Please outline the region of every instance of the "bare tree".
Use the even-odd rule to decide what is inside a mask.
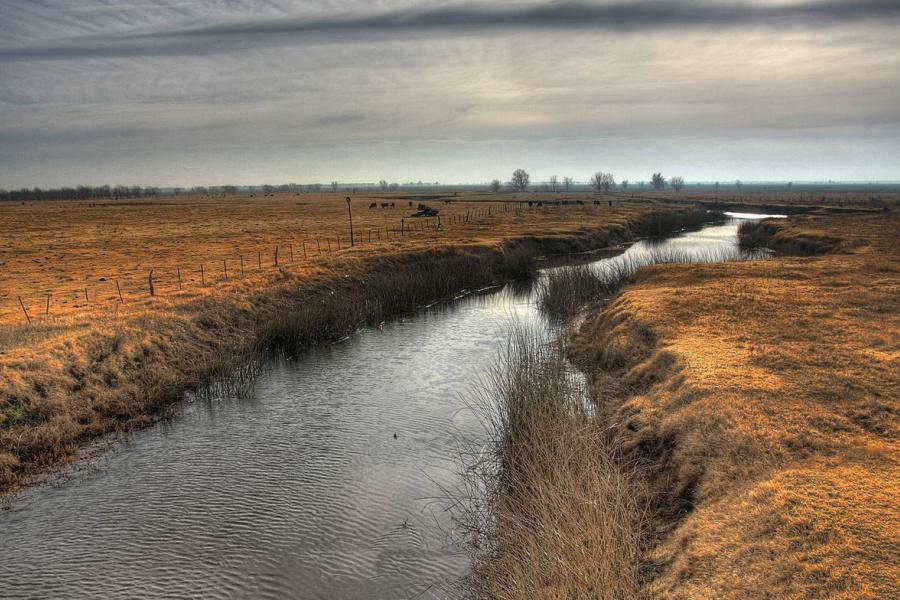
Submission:
[[[591,179],[592,187],[598,192],[608,192],[611,187],[615,185],[613,174],[600,171],[594,174]]]
[[[383,179],[379,181],[379,185],[382,191],[387,191],[389,183],[385,180]]]
[[[720,188],[720,182],[716,181],[715,184],[715,189],[718,191]]]
[[[498,193],[502,185],[500,180],[496,179],[493,179],[490,185],[490,188],[493,193]]]
[[[735,183],[735,185],[737,189],[741,189],[742,185],[742,181],[739,179],[737,179]]]
[[[558,186],[558,179],[557,175],[551,175],[549,179],[550,188],[552,192],[557,192]]]
[[[337,192],[339,183],[336,181],[331,181],[330,185],[331,185],[332,192]]]
[[[675,176],[670,179],[671,188],[672,187],[676,193],[680,191],[684,186],[684,181],[683,177]]]
[[[659,190],[663,189],[666,185],[666,178],[660,173],[653,173],[651,181],[652,185],[655,190]]]
[[[524,169],[517,169],[512,173],[511,185],[514,190],[522,192],[526,191],[530,183],[530,176]]]
[[[629,185],[629,180],[622,180],[620,183],[620,185],[623,191],[627,190]]]
[[[565,191],[569,192],[573,184],[573,178],[566,175],[563,179],[563,183]]]

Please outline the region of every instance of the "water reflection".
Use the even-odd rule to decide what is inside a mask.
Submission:
[[[3,598],[246,597],[293,598],[444,598],[451,582],[468,570],[467,559],[447,538],[454,525],[440,497],[458,485],[455,462],[460,438],[475,439],[482,430],[461,397],[486,372],[502,343],[510,320],[537,327],[549,327],[536,309],[533,286],[518,284],[474,294],[362,332],[344,341],[271,366],[256,383],[251,399],[224,398],[187,404],[178,418],[139,432],[61,485],[40,487],[18,494],[12,509],[0,513],[0,594]],[[667,247],[692,252],[735,247],[735,221],[661,242],[640,241],[624,253],[643,256]]]

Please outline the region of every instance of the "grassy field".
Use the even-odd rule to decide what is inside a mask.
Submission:
[[[604,200],[596,206],[590,194],[552,195],[554,205],[537,206],[542,195],[450,196],[426,200],[440,210],[441,222],[410,217],[421,197],[359,197],[353,201],[354,246],[350,248],[347,208],[343,195],[204,198],[156,198],[152,202],[44,203],[0,206],[0,225],[12,234],[0,257],[0,307],[0,489],[13,487],[67,459],[98,436],[153,421],[173,405],[185,390],[201,387],[252,361],[263,348],[289,350],[342,336],[362,323],[373,322],[465,288],[518,277],[531,270],[535,253],[550,250],[575,250],[615,244],[679,224],[672,214],[688,215],[686,208],[644,201]],[[148,275],[152,268],[155,295],[151,296]],[[32,322],[27,324],[20,296]]]
[[[659,265],[641,270],[610,305],[593,310],[572,340],[571,357],[590,377],[592,394],[624,462],[640,464],[649,517],[641,567],[644,591],[653,597],[676,598],[877,598],[896,597],[900,578],[900,418],[900,219],[895,212],[841,216],[807,215],[761,226],[755,238],[785,252],[800,251],[805,257],[780,256],[768,261],[701,265]]]

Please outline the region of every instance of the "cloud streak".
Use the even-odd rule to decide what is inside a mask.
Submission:
[[[750,27],[773,29],[835,27],[861,23],[870,23],[896,27],[900,22],[900,3],[896,0],[825,0],[786,5],[752,4],[745,2],[686,2],[682,0],[643,0],[606,4],[575,2],[497,7],[492,5],[464,5],[436,8],[412,8],[362,16],[348,15],[304,19],[250,20],[171,30],[103,36],[86,36],[40,45],[0,48],[0,62],[97,58],[117,58],[229,53],[246,49],[329,43],[347,43],[400,37],[415,38],[437,34],[451,35],[479,31],[526,31],[531,30],[610,31],[629,33],[663,30]]]

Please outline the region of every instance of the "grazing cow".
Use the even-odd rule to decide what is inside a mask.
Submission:
[[[389,206],[392,210],[395,206],[395,205],[392,201],[392,204],[391,202]]]
[[[541,201],[537,202],[537,207],[543,207],[543,203],[544,202]]]
[[[449,199],[445,199],[444,202],[446,204],[450,204],[451,202],[451,200]]]
[[[595,205],[599,205],[601,204],[599,200],[594,200],[593,203]]]
[[[610,199],[608,202],[609,206],[612,206],[613,204],[613,203]]]
[[[560,206],[561,202],[559,201],[557,201],[555,202],[556,206]]]
[[[413,206],[413,202],[411,201],[410,200],[408,204],[411,208]]]
[[[389,205],[388,203],[384,202],[380,204],[381,208],[384,209],[388,207]]]
[[[578,200],[577,203],[579,205],[584,205],[584,201],[580,200]]]
[[[377,203],[374,202],[369,205],[369,209],[373,209],[377,208]]]
[[[529,208],[533,207],[533,203],[532,201],[528,201],[528,204]]]

